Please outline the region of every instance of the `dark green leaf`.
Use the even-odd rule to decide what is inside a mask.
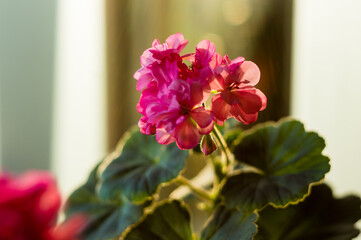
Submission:
[[[188,155],[188,151],[181,150],[173,143],[166,146],[160,144],[156,141],[154,136],[150,136],[142,134],[138,130],[132,132],[127,139],[119,157],[113,160],[105,169],[101,176],[100,194],[101,198],[109,200],[113,199],[117,199],[124,195],[133,201],[138,202],[143,201],[154,194],[157,190],[158,186],[162,183],[168,182],[177,177],[181,170],[183,169],[185,160]]]
[[[159,205],[153,212],[145,216],[142,222],[130,230],[126,235],[124,239],[127,240],[193,240],[190,224],[190,218],[189,213],[187,209],[184,204],[178,201],[174,200],[174,201]]]
[[[329,187],[325,185],[319,185],[312,188],[311,194],[305,201],[295,205],[291,205],[283,209],[277,209],[270,206],[261,211],[257,224],[259,225],[259,232],[254,239],[261,240],[349,240],[354,238],[359,234],[359,230],[355,228],[354,224],[361,218],[361,212],[360,208],[361,202],[360,197],[350,196],[340,199],[334,199],[331,191]]]
[[[224,136],[226,142],[229,147],[233,150],[233,145],[235,141],[236,140],[240,138],[242,134],[243,130],[239,128],[234,128],[236,129],[232,129],[226,132]]]
[[[306,132],[301,122],[294,120],[287,120],[277,124],[264,124],[254,130],[249,130],[245,132],[238,144],[235,144],[234,153],[237,160],[260,170],[259,172],[242,172],[229,177],[221,192],[228,206],[232,207],[236,206],[242,209],[250,210],[259,209],[270,203],[279,206],[284,206],[290,203],[295,203],[303,198],[307,195],[310,184],[321,180],[330,169],[328,157],[322,155],[322,151],[325,146],[324,140],[320,136],[313,132]]]
[[[66,214],[69,217],[74,214],[85,214],[88,220],[88,223],[82,234],[84,239],[91,240],[107,239],[115,237],[121,234],[128,226],[136,223],[140,219],[143,214],[143,210],[147,203],[139,205],[133,204],[124,198],[117,203],[105,202],[99,199],[95,191],[98,180],[97,173],[99,164],[91,173],[86,183],[73,192],[68,200]]]
[[[203,231],[200,240],[235,240],[233,239],[241,240],[251,240],[253,235],[257,232],[257,228],[254,222],[255,222],[258,216],[254,213],[250,215],[247,215],[242,212],[235,209],[230,210],[223,206],[219,206],[216,210],[208,223]]]

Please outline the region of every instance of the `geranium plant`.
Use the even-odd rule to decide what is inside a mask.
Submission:
[[[326,142],[317,133],[306,130],[301,122],[288,118],[279,121],[259,124],[245,131],[241,126],[257,121],[258,112],[266,109],[267,97],[255,87],[260,79],[260,71],[256,64],[241,57],[233,59],[216,53],[214,44],[207,40],[201,41],[196,47],[194,53],[180,54],[188,42],[181,33],[169,36],[162,45],[156,38],[150,48],[144,51],[140,59],[141,67],[133,76],[137,81],[137,90],[142,93],[136,110],[142,115],[137,126],[125,134],[114,151],[107,156],[94,168],[86,182],[72,193],[67,202],[66,213],[67,222],[81,215],[80,239],[98,240],[103,239],[148,240],[245,240],[252,239],[275,240],[352,239],[360,233],[354,225],[361,217],[360,198],[353,196],[335,200],[329,187],[321,183],[330,169],[329,158],[322,154]],[[206,159],[206,164],[192,179],[185,176],[186,168],[201,159]],[[202,228],[193,228],[195,214],[200,211],[208,218],[204,220]],[[188,206],[195,198],[198,202],[197,209]],[[166,188],[170,194],[160,194]],[[0,195],[0,214],[3,201]]]

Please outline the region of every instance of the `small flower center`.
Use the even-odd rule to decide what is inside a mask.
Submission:
[[[185,107],[182,106],[180,111],[179,112],[180,115],[184,115],[184,116],[189,114],[189,109]]]
[[[238,83],[234,82],[232,83],[228,86],[228,90],[230,91],[237,88],[237,84]]]

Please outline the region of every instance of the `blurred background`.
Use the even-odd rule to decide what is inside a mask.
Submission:
[[[319,132],[327,141],[326,153],[330,156],[332,169],[326,178],[339,196],[350,193],[361,195],[361,148],[360,144],[361,128],[361,14],[361,1],[345,0],[194,0],[105,0],[57,0],[48,1],[38,0],[1,0],[0,5],[0,167],[8,171],[21,172],[28,169],[48,169],[55,173],[62,191],[66,195],[85,180],[90,169],[110,151],[114,148],[123,132],[138,121],[139,117],[135,107],[139,97],[132,74],[140,67],[139,58],[143,51],[150,46],[154,38],[158,38],[162,43],[171,33],[182,32],[189,43],[184,53],[193,51],[199,40],[209,39],[215,43],[217,52],[233,57],[242,56],[255,62],[261,69],[262,76],[258,87],[268,96],[268,108],[260,114],[259,121],[275,120],[290,115],[303,121],[307,129]]]

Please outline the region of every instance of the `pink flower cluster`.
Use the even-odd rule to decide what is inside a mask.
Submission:
[[[223,57],[215,51],[215,45],[208,40],[203,40],[197,45],[195,53],[186,54],[181,56],[181,52],[188,43],[180,32],[168,37],[162,45],[158,39],[154,40],[151,48],[145,50],[140,59],[141,67],[133,76],[137,81],[137,90],[142,92],[136,110],[143,115],[138,124],[143,134],[155,134],[158,142],[162,144],[168,144],[175,141],[180,149],[192,149],[199,143],[201,136],[209,134],[214,129],[214,123],[221,125],[228,119],[233,117],[244,124],[248,124],[256,121],[259,111],[265,109],[267,100],[265,95],[259,90],[254,87],[258,82],[260,77],[260,72],[256,64],[241,57],[231,60],[227,55]],[[209,109],[205,108],[205,102],[209,97],[213,97]]]
[[[61,203],[60,195],[54,180],[50,174],[45,172],[33,171],[18,177],[14,177],[6,174],[0,174],[0,240],[78,240],[77,235],[85,223],[85,218],[81,216],[77,216],[69,220],[56,228],[56,222],[58,213]]]

